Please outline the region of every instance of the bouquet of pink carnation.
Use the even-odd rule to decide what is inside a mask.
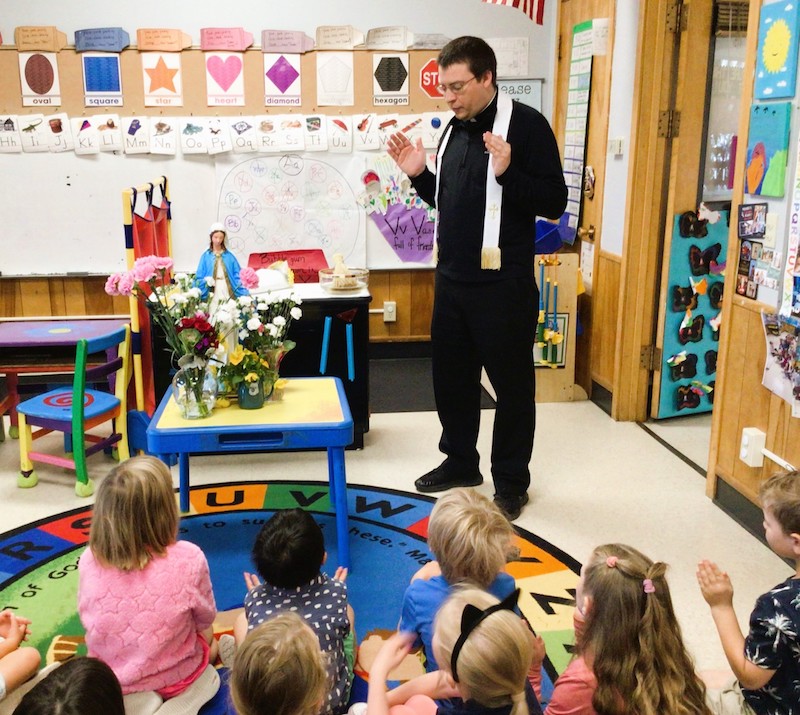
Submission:
[[[163,333],[178,367],[183,369],[200,409],[204,409],[201,398],[206,367],[211,359],[216,360],[219,344],[217,331],[211,322],[207,303],[201,299],[200,289],[194,286],[194,275],[179,273],[171,278],[172,259],[158,256],[146,256],[136,260],[130,271],[112,274],[106,281],[105,290],[108,294],[131,296],[141,301]]]

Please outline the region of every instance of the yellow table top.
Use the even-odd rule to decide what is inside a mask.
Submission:
[[[284,391],[283,399],[278,401],[267,401],[262,408],[250,410],[240,409],[235,401],[227,408],[215,408],[210,417],[197,420],[188,420],[181,417],[177,406],[171,395],[156,425],[156,429],[198,429],[234,426],[277,426],[315,424],[336,424],[345,420],[334,377],[326,377],[314,378],[288,379]]]

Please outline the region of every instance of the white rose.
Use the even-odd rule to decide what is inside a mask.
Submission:
[[[201,293],[200,289],[196,287],[191,288],[187,293],[189,297],[194,298],[196,299],[200,297]]]
[[[302,311],[299,307],[295,306],[290,310],[290,314],[293,319],[297,320],[301,318],[302,316]]]
[[[249,336],[249,332],[243,329],[239,331],[238,336],[240,340],[244,340],[245,339]]]
[[[268,307],[267,303],[263,302],[259,302],[257,306],[257,310],[262,311],[266,311]]]
[[[205,283],[206,281],[207,286],[212,287],[215,285],[215,281],[213,277],[210,276],[205,278]]]
[[[265,326],[272,337],[277,337],[279,332],[277,327],[273,324],[271,323]]]
[[[282,316],[279,315],[274,318],[273,321],[274,324],[279,327],[282,327],[286,325],[286,319]]]
[[[246,326],[248,330],[252,331],[256,331],[262,325],[260,320],[256,315],[248,320]]]
[[[178,305],[182,305],[187,303],[189,301],[185,295],[178,293],[179,294],[174,294],[171,298],[173,302]]]
[[[176,274],[175,274],[174,278],[176,282],[181,283],[185,282],[188,278],[188,276],[184,273],[178,273]]]
[[[239,301],[242,306],[247,306],[252,305],[253,301],[252,297],[248,295],[244,295],[239,298]]]

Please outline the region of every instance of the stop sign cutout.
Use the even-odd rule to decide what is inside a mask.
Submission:
[[[435,58],[430,58],[420,70],[420,87],[426,95],[432,98],[439,98],[443,96],[436,88],[439,82],[438,64]]]

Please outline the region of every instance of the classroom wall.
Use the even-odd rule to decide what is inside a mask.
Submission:
[[[0,209],[7,218],[7,227],[19,239],[22,250],[0,259],[0,275],[103,273],[123,268],[119,193],[123,188],[144,184],[163,174],[169,177],[174,209],[173,236],[174,254],[180,269],[191,270],[196,259],[195,243],[205,234],[208,225],[217,219],[215,160],[206,156],[78,156],[70,152],[60,155],[0,155]],[[4,77],[8,77],[0,104],[9,105],[17,89],[12,33],[17,25],[55,25],[72,43],[75,30],[88,27],[119,26],[128,31],[134,44],[137,27],[174,27],[188,33],[197,46],[201,27],[241,26],[253,34],[258,45],[262,28],[302,30],[313,37],[318,24],[351,24],[363,31],[395,22],[404,23],[415,33],[439,33],[451,37],[469,33],[489,37],[527,37],[529,41],[529,76],[545,78],[541,108],[547,117],[551,110],[554,28],[556,3],[547,2],[544,26],[537,26],[516,9],[482,3],[445,0],[433,4],[412,0],[404,5],[403,18],[391,17],[380,4],[366,5],[349,1],[326,3],[316,0],[284,6],[274,15],[261,3],[242,1],[221,18],[219,5],[208,2],[138,3],[135,18],[125,5],[91,1],[68,7],[47,0],[4,7],[0,27],[4,42]],[[384,249],[379,232],[367,221],[367,238],[373,242],[366,258],[354,262],[374,268],[408,267]],[[129,97],[130,83],[123,84],[127,106],[113,110],[124,117],[136,111],[153,116],[159,110],[134,106]],[[123,53],[123,73],[141,75],[133,49]],[[248,94],[248,105],[240,114],[267,113],[257,100],[258,87]],[[185,113],[213,115],[231,111],[192,106]],[[411,82],[411,107],[397,111],[432,110],[432,103],[415,107],[414,91],[421,93]],[[0,112],[25,114],[39,110],[0,105]],[[259,60],[257,47],[246,54],[246,66]],[[204,98],[204,91],[186,87],[187,104],[190,93]],[[200,53],[195,49],[185,52],[184,65]],[[304,104],[298,111],[312,111],[304,90]],[[30,211],[31,206],[47,205],[47,211]],[[347,107],[320,110],[348,113]],[[82,107],[68,113],[95,113]],[[67,49],[63,59],[68,63],[72,49]],[[164,111],[179,117],[180,110]]]

